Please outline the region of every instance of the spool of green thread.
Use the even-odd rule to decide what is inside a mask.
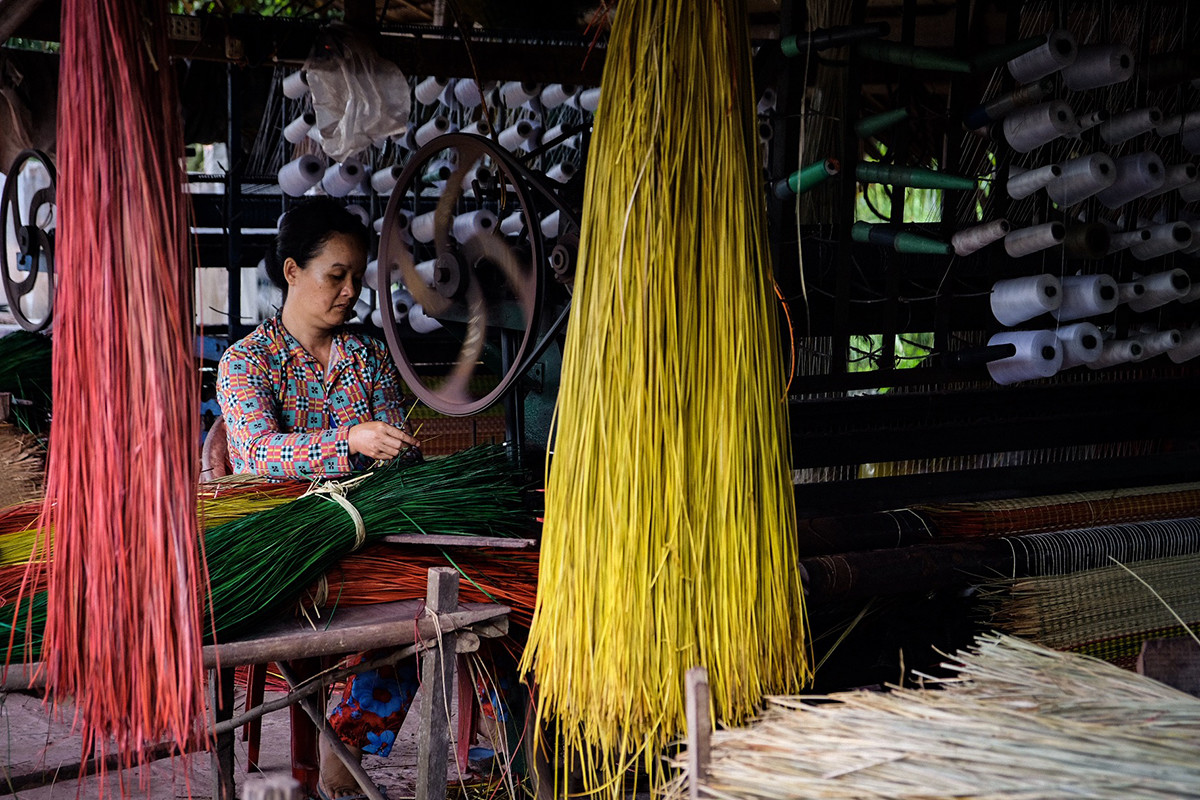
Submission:
[[[855,132],[860,138],[866,139],[908,118],[910,111],[906,108],[897,108],[860,119],[854,126]]]
[[[856,167],[855,174],[857,179],[865,182],[880,183],[917,188],[970,191],[974,189],[976,185],[972,179],[919,167],[890,165],[871,162],[860,162]]]
[[[898,231],[888,227],[864,222],[856,222],[852,227],[852,239],[857,242],[877,244],[891,247],[900,253],[916,254],[949,255],[954,251],[950,244],[904,231]]]
[[[776,181],[773,188],[777,198],[784,199],[791,195],[802,194],[840,172],[840,163],[834,159],[826,159],[806,166],[794,172],[787,178]]]
[[[860,56],[882,62],[922,69],[967,73],[971,72],[971,66],[966,60],[927,49],[889,41],[873,41],[857,44],[857,51]]]

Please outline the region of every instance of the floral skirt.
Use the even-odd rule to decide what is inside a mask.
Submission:
[[[388,756],[418,688],[417,659],[406,659],[398,664],[352,675],[347,680],[341,701],[329,715],[330,725],[342,741],[374,755]],[[380,655],[384,651],[371,651],[352,657],[348,662],[350,666]]]

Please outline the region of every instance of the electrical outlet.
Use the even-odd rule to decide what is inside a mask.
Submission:
[[[170,15],[168,21],[168,39],[197,42],[201,40],[201,26],[200,21],[197,17],[178,15]]]

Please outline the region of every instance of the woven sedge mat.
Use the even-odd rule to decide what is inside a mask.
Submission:
[[[1001,535],[1055,530],[1184,517],[1200,514],[1200,482],[1153,487],[1146,487],[967,503],[936,504],[920,506],[916,509],[930,519],[942,537],[950,538]]]
[[[1200,629],[1200,554],[1189,554],[1127,563],[1125,568],[1115,564],[1058,575],[1051,575],[993,583],[983,589],[992,610],[991,623],[996,629],[1059,650],[1083,653],[1129,668],[1133,666],[1143,642],[1148,639],[1187,635],[1172,611],[1194,629]]]

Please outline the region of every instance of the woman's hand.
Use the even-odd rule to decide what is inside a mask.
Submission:
[[[349,446],[351,454],[362,454],[370,458],[386,461],[390,460],[411,447],[419,447],[419,442],[414,437],[389,423],[381,421],[371,421],[351,426],[349,434]]]

